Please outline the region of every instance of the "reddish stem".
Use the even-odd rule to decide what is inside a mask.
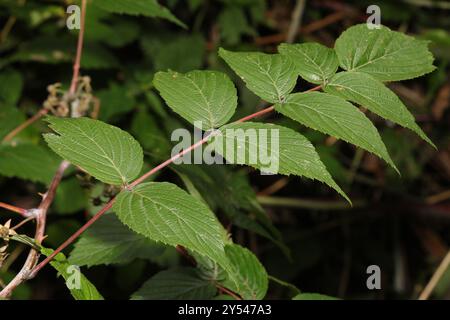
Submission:
[[[206,137],[200,140],[186,149],[155,167],[151,170],[139,178],[137,179],[129,185],[129,188],[132,188],[139,184],[154,174],[175,161],[176,160],[207,142],[209,138],[209,136]]]
[[[237,122],[244,122],[252,119],[256,117],[264,115],[264,114],[272,112],[274,110],[274,106],[269,106],[271,107],[266,108],[255,113],[247,116],[236,121]]]
[[[13,130],[6,136],[4,138],[1,142],[7,142],[11,140],[22,131],[29,126],[35,122],[48,113],[48,110],[44,109],[40,109],[37,113],[28,119]]]
[[[236,300],[242,300],[242,299],[239,295],[223,286],[217,283],[215,285],[218,289],[224,293],[228,294]]]
[[[0,207],[13,212],[18,213],[22,216],[26,218],[27,216],[27,210],[22,208],[21,208],[11,205],[1,202],[0,203]]]
[[[36,224],[35,239],[36,243],[40,244],[45,237],[45,231],[47,211],[56,193],[56,190],[62,179],[65,171],[70,164],[66,161],[63,161],[56,172],[48,191],[44,194],[43,199],[35,213]],[[0,292],[0,300],[9,297],[16,288],[25,281],[29,279],[32,271],[38,262],[39,252],[34,249],[31,249],[24,264],[19,272]]]
[[[70,88],[69,93],[74,94],[76,90],[79,75],[79,71],[81,63],[81,59],[83,47],[84,39],[85,24],[86,4],[86,0],[82,0],[81,17],[81,24],[78,38],[77,49],[75,60],[73,67],[73,74]]]
[[[78,230],[56,249],[52,254],[47,257],[40,263],[34,268],[30,276],[32,278],[48,263],[59,253],[74,241],[79,236],[95,222],[105,213],[112,207],[115,201],[115,198],[113,198],[98,212]]]

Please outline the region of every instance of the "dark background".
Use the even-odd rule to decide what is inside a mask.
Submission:
[[[437,146],[436,151],[409,131],[372,116],[393,159],[401,173],[400,177],[379,159],[352,146],[272,116],[269,121],[284,123],[301,131],[314,143],[331,173],[355,203],[354,208],[342,207],[342,201],[333,192],[320,184],[292,177],[264,176],[250,169],[226,168],[225,176],[230,178],[238,172],[253,190],[248,195],[260,201],[292,253],[292,262],[270,240],[235,226],[227,211],[234,210],[240,214],[252,213],[232,194],[229,181],[218,178],[215,185],[206,187],[212,205],[223,223],[229,226],[235,241],[253,249],[271,275],[294,284],[304,292],[317,292],[347,299],[416,299],[448,250],[450,239],[450,111],[450,83],[448,62],[450,58],[450,7],[449,1],[329,1],[307,0],[296,42],[314,41],[332,47],[339,34],[349,26],[366,21],[366,7],[372,3],[381,6],[381,24],[429,41],[437,70],[421,78],[388,85],[401,97],[420,125]],[[150,84],[155,71],[169,69],[184,72],[195,69],[217,69],[226,71],[236,82],[241,99],[236,117],[249,114],[261,107],[261,101],[244,87],[217,56],[217,49],[275,52],[278,44],[284,41],[296,1],[235,0],[225,1],[162,1],[189,29],[185,29],[161,19],[110,14],[99,16],[88,6],[85,48],[81,74],[91,76],[94,93],[102,102],[100,119],[119,126],[137,136],[145,150],[149,166],[159,163],[170,151],[170,129],[182,126],[192,128],[167,109]],[[65,7],[71,1],[47,1],[27,0],[23,6],[16,1],[0,0],[0,26],[3,36],[0,43],[0,72],[18,72],[24,83],[14,104],[24,115],[32,116],[47,97],[46,86],[55,82],[70,83],[77,34],[65,29]],[[67,179],[73,181],[50,210],[46,246],[54,248],[76,230],[87,218],[106,197],[102,192],[85,185],[82,177],[73,171]],[[126,299],[147,279],[158,271],[177,264],[188,264],[173,250],[167,250],[164,256],[153,261],[137,260],[121,265],[92,267],[83,271],[106,298]],[[62,281],[56,279],[54,270],[47,267],[33,280],[26,283],[15,292],[14,298],[32,299],[71,298]],[[38,192],[44,192],[46,185],[0,175],[0,200],[27,208],[33,207],[39,200]],[[380,266],[382,273],[382,289],[371,291],[366,288],[366,267],[374,264]],[[437,285],[433,298],[450,298],[450,270]],[[5,283],[17,271],[26,255],[25,250],[9,268],[0,270],[0,277]],[[285,299],[291,296],[288,289],[271,281],[268,298]],[[44,123],[39,122],[22,134],[23,139],[39,141],[39,132],[47,130]],[[157,128],[149,135],[136,126],[136,122],[144,113]],[[174,170],[166,169],[157,179],[183,184]],[[5,36],[4,27],[11,16],[16,18],[14,25]],[[0,208],[0,224],[14,216]],[[8,83],[1,82],[0,92],[14,92]],[[298,88],[304,91],[308,85],[299,79]],[[22,230],[31,234],[34,227],[31,223]],[[220,202],[229,204],[232,208],[228,209]]]

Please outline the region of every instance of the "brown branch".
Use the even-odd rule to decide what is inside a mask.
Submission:
[[[297,35],[300,30],[301,23],[303,16],[306,0],[297,0],[297,2],[293,12],[291,22],[286,37],[286,42],[289,43],[293,43]]]
[[[97,213],[87,222],[70,237],[62,244],[50,255],[47,257],[33,269],[30,275],[31,278],[35,277],[38,272],[48,263],[59,253],[74,241],[87,229],[112,207],[115,201],[115,198],[113,198]]]
[[[22,131],[35,122],[48,113],[48,110],[44,109],[40,109],[36,114],[21,124],[13,130],[6,136],[4,138],[1,142],[8,142],[10,141]]]
[[[327,16],[322,19],[315,21],[303,27],[298,28],[297,33],[305,35],[312,33],[325,27],[329,25],[337,22],[349,16],[349,12],[347,11],[341,11],[335,12]],[[288,39],[288,32],[285,32],[277,34],[255,38],[254,43],[257,45],[267,45],[280,43]]]
[[[277,192],[286,186],[289,182],[289,178],[285,177],[282,178],[276,181],[272,184],[259,192],[258,193],[259,196],[268,196],[273,194]]]
[[[53,179],[48,191],[44,195],[42,200],[38,208],[34,210],[34,215],[36,219],[36,229],[34,238],[37,244],[41,244],[45,236],[46,215],[56,193],[56,190],[62,178],[65,171],[70,164],[66,161],[63,161],[59,167]],[[39,256],[39,252],[34,249],[31,249],[25,262],[18,274],[14,278],[0,293],[0,299],[8,298],[19,285],[30,278],[30,273],[37,264]]]
[[[215,285],[218,289],[224,293],[228,294],[236,300],[242,300],[242,299],[239,295],[223,286],[217,283],[215,283]]]
[[[1,202],[0,203],[0,208],[4,208],[5,209],[19,214],[23,217],[25,218],[28,217],[28,210],[23,208],[21,208],[11,205]]]
[[[448,252],[438,267],[430,280],[423,291],[420,295],[418,299],[421,300],[427,300],[430,296],[439,282],[442,277],[450,266],[450,251],[448,251]]]
[[[5,24],[5,25],[1,32],[0,33],[0,43],[1,43],[5,42],[9,34],[17,20],[18,19],[14,16],[10,16]]]
[[[1,43],[5,42],[8,36],[15,24],[17,20],[17,17],[15,16],[10,16],[4,26],[0,33],[0,43]],[[18,3],[19,6],[24,6],[26,1],[27,0],[19,0]]]
[[[43,196],[43,198],[38,208],[27,211],[35,215],[36,221],[36,229],[34,238],[37,244],[41,244],[45,237],[45,231],[47,211],[51,205],[56,194],[56,191],[61,181],[65,171],[70,164],[68,161],[62,161],[56,173],[48,190]],[[33,272],[39,259],[39,252],[33,249],[31,249],[25,262],[18,274],[14,278],[0,293],[0,299],[9,297],[15,288],[25,281],[33,277],[37,273]],[[87,0],[82,0],[81,25],[78,40],[76,57],[74,63],[72,80],[69,93],[74,94],[77,88],[84,36],[86,7]],[[37,120],[48,112],[46,109],[41,109],[36,115],[29,119],[23,124],[11,132],[7,137],[10,139],[33,122]],[[109,210],[108,205],[104,207],[105,212]],[[91,224],[97,220],[92,218]],[[80,229],[80,234],[85,230]],[[101,217],[100,211],[97,215]],[[86,228],[90,226],[88,224]]]
[[[77,49],[75,60],[73,67],[73,74],[70,88],[69,93],[73,95],[76,91],[79,76],[79,72],[83,47],[84,39],[85,24],[86,6],[86,0],[82,0],[81,17],[81,24],[78,38]]]

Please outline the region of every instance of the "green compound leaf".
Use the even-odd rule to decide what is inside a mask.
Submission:
[[[217,290],[211,281],[200,278],[198,270],[193,268],[182,267],[160,272],[145,282],[141,288],[132,295],[132,300],[203,300],[210,299],[215,296]]]
[[[120,220],[134,231],[151,239],[173,246],[181,245],[188,249],[210,258],[226,268],[228,264],[224,251],[225,231],[214,215],[204,203],[188,194],[174,184],[163,182],[152,182],[139,185],[131,190],[123,190],[117,197],[113,208]]]
[[[415,78],[431,72],[436,68],[433,65],[433,57],[428,48],[428,42],[423,40],[418,40],[399,32],[392,31],[388,28],[383,26],[379,29],[369,29],[366,24],[359,24],[348,29],[340,35],[335,44],[335,48],[338,58],[341,67],[348,71],[358,71],[368,73],[378,80],[383,81],[397,81]]]
[[[298,93],[290,95],[285,104],[276,104],[275,109],[286,116],[301,123],[306,126],[354,144],[371,152],[377,155],[383,159],[395,169],[395,165],[391,159],[381,138],[377,130],[370,120],[355,106],[341,98],[326,93],[312,92],[307,93]]]
[[[197,121],[201,121],[203,131],[218,127],[228,122],[234,113],[237,105],[237,93],[233,83],[224,73],[213,71],[192,71],[186,74],[182,74],[175,72],[159,72],[155,75],[154,84],[170,108],[194,125]]]
[[[227,256],[230,261],[233,272],[228,276],[236,279],[233,281],[225,281],[224,285],[228,288],[240,294],[243,299],[248,300],[259,300],[264,298],[267,292],[268,286],[268,276],[265,269],[254,254],[249,250],[236,244],[230,244],[225,246],[225,251]]]
[[[230,163],[235,164],[246,164],[268,173],[274,174],[278,173],[288,175],[293,174],[321,181],[334,189],[350,202],[347,196],[335,182],[325,167],[312,144],[302,135],[288,128],[272,124],[247,122],[245,123],[233,123],[220,128],[220,134],[216,134],[212,141],[214,149]]]
[[[100,121],[87,118],[79,118],[75,119],[48,117],[47,120],[50,124],[50,128],[54,130],[57,134],[45,134],[44,137],[51,149],[63,158],[78,166],[102,182],[115,185],[123,185],[129,182],[136,177],[140,173],[143,163],[143,152],[138,142],[128,133],[116,127],[107,124]]]
[[[83,274],[79,273],[78,274],[79,270],[78,266],[71,265],[66,258],[63,253],[58,253],[50,263],[66,281],[66,285],[70,291],[73,297],[77,300],[103,300],[103,298],[96,288]],[[41,253],[47,256],[51,255],[53,253],[53,249],[41,248]]]
[[[76,244],[69,258],[70,263],[82,266],[92,266],[106,264],[120,264],[130,262],[137,258],[149,259],[159,257],[163,252],[165,247],[145,237],[134,232],[120,222],[118,218],[113,214],[107,214],[84,233],[80,239]]]
[[[93,4],[102,9],[109,12],[121,14],[137,15],[141,15],[149,17],[157,17],[165,19],[174,23],[184,28],[187,28],[186,25],[177,18],[166,8],[158,3],[157,0],[94,0]]]
[[[339,65],[337,56],[334,50],[317,43],[291,44],[282,43],[278,48],[280,53],[289,57],[297,66],[297,70],[302,78],[312,83],[319,84],[325,83],[332,75],[334,75]]]
[[[246,84],[249,90],[268,102],[275,103],[284,101],[286,97],[293,89],[296,84],[298,72],[294,62],[286,56],[279,54],[267,54],[256,52],[232,52],[219,48],[219,56],[224,59],[229,66],[236,72]]]
[[[388,89],[385,85],[366,73],[358,72],[340,72],[331,78],[329,84],[323,89],[327,92],[358,104],[368,109],[378,115],[386,119],[398,124],[415,132],[423,139],[433,146],[433,143],[416,123],[413,116],[395,93]]]

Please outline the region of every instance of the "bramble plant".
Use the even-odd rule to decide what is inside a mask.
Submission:
[[[274,113],[312,129],[352,144],[377,156],[398,172],[377,129],[367,115],[372,113],[414,132],[429,144],[435,146],[396,94],[386,86],[387,82],[409,80],[434,71],[433,58],[425,42],[383,26],[377,30],[362,23],[351,27],[338,36],[333,49],[317,43],[281,43],[277,53],[241,52],[220,48],[217,55],[244,82],[246,87],[270,106],[240,118],[234,116],[239,104],[236,86],[225,72],[213,70],[160,70],[153,75],[140,75],[153,82],[142,91],[154,100],[153,86],[173,113],[173,130],[183,119],[207,132],[192,145],[175,151],[168,159],[149,169],[148,150],[157,161],[170,153],[170,147],[157,141],[164,135],[157,131],[154,121],[142,112],[133,121],[132,134],[107,123],[108,119],[98,108],[107,110],[116,90],[118,95],[122,94],[120,87],[113,87],[109,93],[95,96],[88,77],[79,77],[84,37],[95,20],[84,20],[92,5],[82,0],[81,26],[72,82],[68,90],[58,85],[49,86],[49,96],[40,112],[17,129],[12,119],[20,118],[14,109],[1,106],[0,174],[47,184],[48,188],[38,208],[24,209],[1,203],[2,207],[18,213],[27,221],[36,219],[36,234],[32,237],[22,234],[7,221],[2,221],[1,234],[4,241],[0,253],[1,262],[9,255],[8,243],[19,241],[30,247],[30,253],[22,269],[1,291],[0,298],[8,298],[19,285],[34,277],[39,277],[39,271],[50,263],[65,280],[75,299],[103,299],[102,295],[85,276],[80,275],[76,286],[71,281],[78,271],[69,267],[125,263],[137,258],[164,258],[164,252],[174,247],[192,266],[171,267],[154,275],[132,295],[131,299],[210,299],[230,296],[235,299],[262,299],[266,297],[270,277],[254,252],[234,242],[234,235],[219,220],[214,211],[224,211],[235,225],[271,240],[289,257],[289,251],[279,232],[259,205],[253,201],[251,188],[241,175],[230,176],[227,168],[233,164],[248,165],[269,174],[294,175],[326,184],[351,204],[351,199],[334,179],[309,139],[291,127],[260,121],[261,116]],[[53,250],[45,242],[47,212],[60,188],[65,187],[65,202],[55,204],[63,211],[78,204],[69,191],[81,186],[98,195],[90,210],[96,212],[71,236]],[[155,1],[139,0],[97,0],[92,3],[93,13],[100,16],[107,12],[165,18],[183,28],[183,23]],[[59,159],[39,145],[18,137],[20,131],[41,117],[49,125],[42,138]],[[203,145],[213,157],[225,158],[226,164],[213,166],[173,164]],[[170,165],[184,186],[159,180],[157,174]],[[299,77],[312,85],[296,92]],[[253,216],[237,214],[236,206],[253,212]],[[67,258],[61,251],[75,243]],[[306,298],[295,289],[291,297]],[[276,165],[257,155],[269,155]],[[80,179],[65,178],[75,171]],[[8,102],[14,104],[19,97],[12,96]],[[167,110],[162,108],[158,111],[167,117]],[[13,85],[13,74],[6,85]]]

